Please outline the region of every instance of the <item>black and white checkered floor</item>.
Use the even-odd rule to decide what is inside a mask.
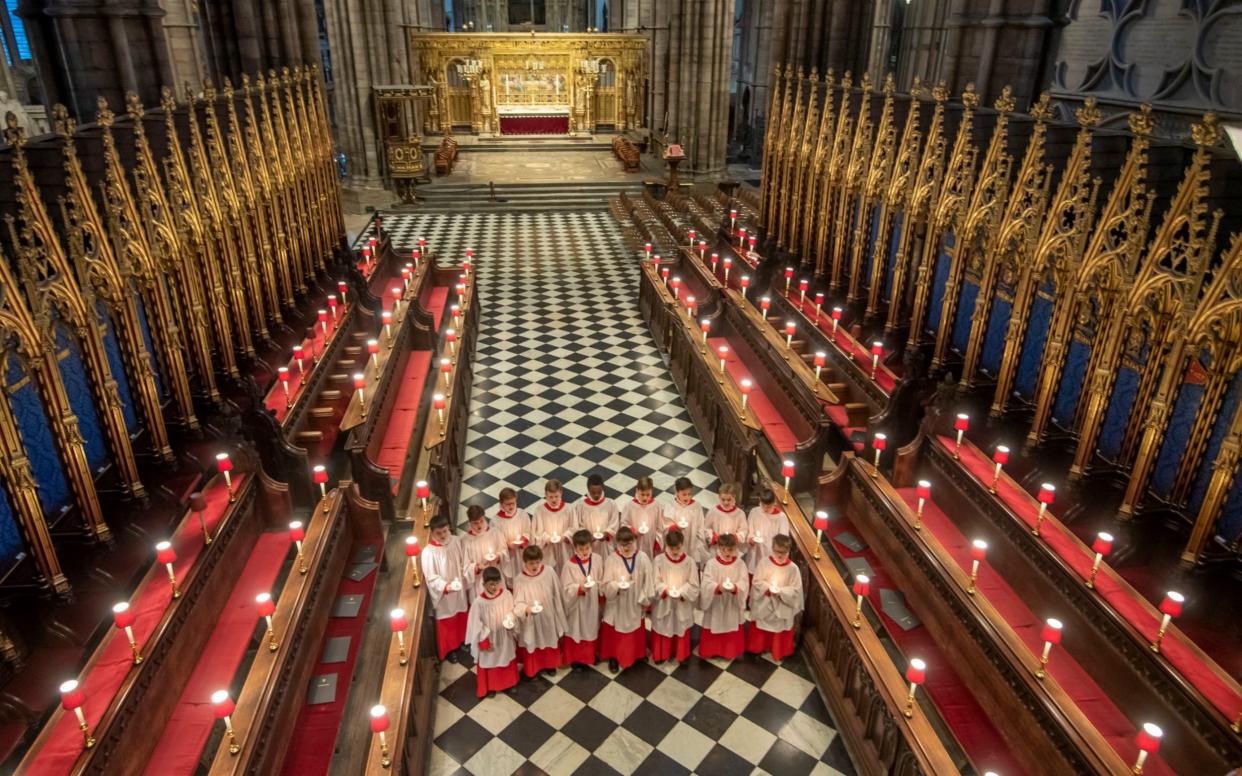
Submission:
[[[666,366],[637,309],[637,257],[627,254],[610,213],[526,214],[521,213],[386,215],[385,224],[398,248],[411,249],[422,235],[442,256],[459,257],[472,246],[478,271],[482,312],[475,363],[461,509],[476,502],[493,512],[500,487],[514,487],[524,508],[535,504],[548,477],[564,481],[568,499],[578,498],[590,473],[604,475],[609,496],[627,498],[638,476],[652,476],[659,498],[667,498],[674,478],[686,476],[709,493],[719,484]],[[480,701],[475,696],[474,675],[465,666],[443,664],[430,773],[505,776],[509,774],[781,774],[830,774],[855,772],[800,656],[783,663],[691,659],[684,667],[638,664],[614,678],[606,670],[560,671],[553,678],[525,681],[511,694]]]

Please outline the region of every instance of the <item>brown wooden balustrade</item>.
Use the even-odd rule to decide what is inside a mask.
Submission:
[[[229,505],[214,531],[212,544],[203,546],[195,563],[177,579],[182,595],[170,601],[154,630],[141,645],[143,662],[131,668],[93,730],[96,746],[83,750],[72,765],[71,774],[141,773],[159,737],[151,734],[162,729],[178,700],[209,638],[260,533],[267,527],[287,523],[291,508],[286,488],[260,474],[246,477],[237,490],[235,502]],[[66,711],[56,706],[18,768],[19,772],[34,764]],[[164,568],[152,562],[139,586],[169,584]],[[78,675],[86,676],[97,663],[110,641],[103,640]],[[249,463],[238,459],[238,470],[248,469]],[[45,677],[48,682],[58,681],[58,677]],[[110,638],[124,638],[114,632]]]
[[[477,339],[479,311],[477,284],[471,282],[464,302],[458,302],[454,291],[449,300],[461,306],[458,325],[454,325],[448,309],[442,311],[443,319],[437,330],[432,314],[421,306],[419,294],[411,288],[412,307],[390,349],[382,348],[380,356],[381,376],[371,389],[366,419],[362,417],[353,403],[342,424],[352,424],[346,446],[360,491],[365,497],[378,503],[385,520],[396,519],[413,492],[415,465],[420,456],[420,443],[428,422],[435,422],[432,395],[445,394],[451,408],[468,405],[471,376],[470,364]],[[429,369],[422,387],[417,421],[412,430],[402,467],[395,473],[375,462],[394,401],[403,389],[401,383],[406,363],[416,350],[430,352]],[[462,268],[455,266],[440,266],[434,262],[425,262],[419,280],[433,286],[452,287]],[[445,334],[448,328],[455,328],[456,341],[452,351],[455,355],[452,389],[446,393],[440,368],[440,359],[451,357]],[[398,483],[395,491],[391,484],[394,478]]]
[[[955,756],[918,703],[911,718],[903,716],[907,689],[903,674],[888,656],[878,634],[868,626],[853,629],[854,600],[848,586],[826,555],[816,559],[816,539],[808,519],[792,497],[786,507],[795,544],[798,564],[804,569],[806,608],[801,620],[802,651],[848,750],[863,776],[960,773],[962,762]],[[776,485],[777,497],[784,497],[783,489]]]
[[[696,325],[692,332],[685,316],[674,308],[671,294],[663,285],[654,263],[644,262],[641,269],[640,290],[640,306],[659,347],[669,354],[671,376],[681,392],[691,418],[716,470],[724,481],[741,483],[746,497],[757,482],[758,450],[762,430],[752,411],[742,415],[740,394],[732,383],[718,384],[716,367],[709,365],[700,351],[701,337]]]
[[[853,526],[880,559],[945,654],[961,669],[958,673],[1022,765],[1033,774],[1124,773],[1128,767],[1052,676],[1036,680],[1039,661],[982,593],[968,594],[969,577],[928,528],[914,530],[914,515],[886,478],[873,476],[874,468],[853,455],[846,455],[820,495],[837,510],[850,515]],[[990,545],[987,563],[994,568],[1006,559]],[[932,491],[937,502],[944,496],[942,487]],[[1032,608],[1043,611],[1039,604],[1029,602]]]
[[[1064,648],[1087,671],[1103,691],[1134,724],[1153,721],[1165,730],[1160,755],[1179,773],[1224,773],[1242,761],[1242,738],[1230,729],[1228,721],[1160,655],[1152,651],[1146,639],[1095,591],[1086,587],[1083,579],[1039,537],[1034,536],[1029,526],[952,456],[952,452],[933,440],[930,420],[911,443],[898,452],[891,479],[894,487],[911,487],[918,478],[932,481],[934,499],[964,535],[983,538],[989,543],[987,564],[1002,572],[1006,581],[1032,610],[1054,612],[1064,624]],[[1055,516],[1049,513],[1044,522],[1045,530],[1060,528]],[[1098,572],[1126,585],[1105,563]]]
[[[229,741],[221,737],[213,752],[210,774],[278,773],[304,700],[303,693],[318,662],[320,640],[335,601],[337,586],[356,539],[380,536],[382,531],[377,507],[359,496],[352,482],[344,479],[317,507],[307,526],[307,537],[303,546],[308,573],[289,573],[278,598],[273,629],[278,640],[278,650],[258,649],[237,698],[233,721],[242,750],[236,755],[228,753]]]

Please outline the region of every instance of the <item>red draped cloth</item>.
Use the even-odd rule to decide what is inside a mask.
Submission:
[[[600,630],[600,658],[605,659],[616,659],[621,667],[625,668],[646,657],[647,633],[644,624],[632,631],[623,634],[607,623],[601,623]]]
[[[678,636],[664,636],[654,632],[650,633],[650,643],[651,659],[658,662],[674,658],[679,662],[683,662],[691,656],[692,650],[690,628]]]
[[[569,130],[569,117],[565,115],[501,115],[500,120],[501,135],[567,134]]]

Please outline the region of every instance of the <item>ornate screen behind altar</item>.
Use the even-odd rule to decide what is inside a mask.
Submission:
[[[646,36],[621,34],[417,33],[410,36],[416,55],[412,79],[432,86],[435,95],[424,118],[424,133],[468,131],[484,135],[590,134],[599,131],[622,131],[644,125],[643,96],[645,78]]]

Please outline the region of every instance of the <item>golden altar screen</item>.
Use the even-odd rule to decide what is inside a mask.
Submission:
[[[435,95],[424,116],[424,133],[433,134],[464,130],[482,135],[590,134],[599,131],[622,131],[644,125],[643,102],[647,37],[640,35],[609,34],[437,33],[411,33],[411,43],[416,55],[412,79],[432,87]]]

